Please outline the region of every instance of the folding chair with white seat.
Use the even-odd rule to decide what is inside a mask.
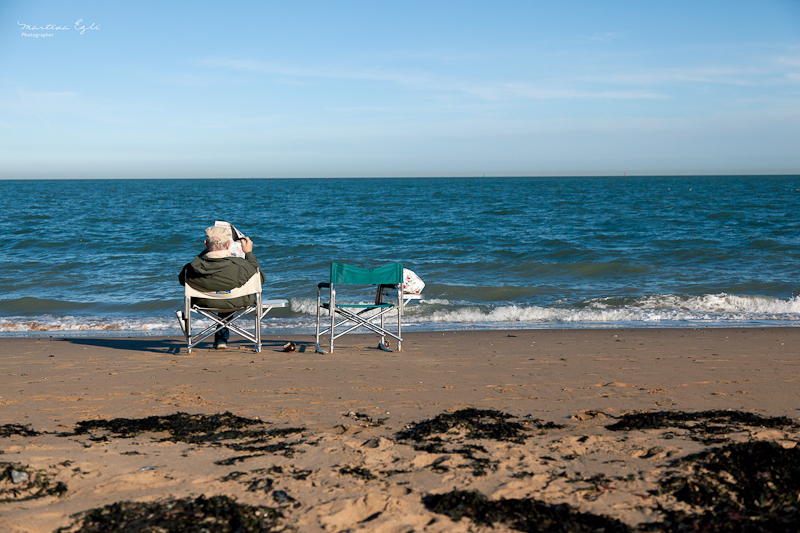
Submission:
[[[344,335],[360,329],[366,329],[380,335],[379,349],[391,351],[386,340],[387,336],[396,340],[398,352],[402,347],[402,317],[405,304],[412,299],[419,299],[419,295],[404,294],[402,289],[403,281],[403,266],[400,262],[372,269],[362,268],[342,263],[332,262],[331,266],[330,281],[318,284],[317,299],[316,350],[320,353],[332,353],[334,349],[334,341]],[[353,289],[353,286],[371,286],[378,286],[373,302],[343,303],[337,290]],[[388,329],[384,319],[393,314],[397,317],[396,333]],[[321,324],[324,318],[321,309],[327,309],[330,314],[330,326],[323,330]],[[329,351],[323,350],[320,345],[321,338],[329,335]],[[329,290],[329,301],[323,302],[323,289]],[[342,318],[337,323],[337,317]]]
[[[223,328],[227,328],[231,331],[249,340],[255,344],[255,351],[260,353],[262,344],[261,333],[261,321],[273,308],[282,308],[288,306],[288,301],[283,299],[262,301],[261,274],[259,270],[243,285],[237,288],[226,291],[216,291],[206,292],[191,287],[188,281],[185,283],[184,308],[175,312],[187,342],[188,351],[191,353],[193,347],[199,343]],[[248,295],[255,295],[255,302],[247,306],[231,308],[209,307],[202,307],[192,303],[192,297],[214,300],[223,300],[236,298]],[[211,320],[212,324],[198,332],[193,334],[192,327],[192,313],[196,313]],[[253,322],[252,330],[241,324],[244,318],[252,313]],[[232,312],[224,318],[217,316],[219,312]]]

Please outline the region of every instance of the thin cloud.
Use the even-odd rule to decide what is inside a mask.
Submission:
[[[564,89],[550,88],[527,83],[496,82],[480,86],[476,86],[471,82],[425,74],[414,74],[386,69],[357,69],[322,67],[306,67],[288,66],[275,62],[230,58],[209,58],[196,61],[196,64],[203,67],[224,69],[261,74],[303,78],[329,78],[368,81],[380,81],[394,83],[415,89],[468,94],[489,101],[496,101],[514,99],[535,99],[539,100],[554,99],[588,98],[621,99],[668,99],[669,95],[661,93],[637,89],[592,90],[580,89]]]
[[[24,109],[29,111],[56,112],[62,112],[70,110],[79,100],[79,94],[71,91],[63,92],[40,91],[34,92],[30,92],[18,87],[17,92],[19,105]]]
[[[792,67],[796,67],[800,66],[800,56],[795,57],[778,57],[778,63],[784,65],[790,66]]]
[[[386,69],[352,69],[345,67],[289,66],[278,62],[248,59],[226,58],[209,58],[195,61],[197,65],[210,68],[217,68],[252,73],[304,78],[323,78],[378,81],[391,81],[405,84],[418,83],[425,78],[421,76],[397,73]]]
[[[544,100],[559,99],[587,99],[591,98],[614,99],[622,99],[629,100],[634,99],[661,100],[671,98],[666,94],[640,90],[590,90],[568,89],[556,89],[539,87],[531,84],[518,84],[501,84],[493,86],[485,86],[472,88],[467,91],[487,100],[526,99]]]
[[[626,37],[627,34],[622,33],[610,32],[606,33],[601,33],[595,34],[587,38],[589,39],[587,40],[594,41],[608,42]]]
[[[0,127],[4,128],[16,133],[18,130],[10,124],[5,121],[1,119],[0,120]]]
[[[595,83],[647,86],[664,85],[678,83],[705,83],[755,86],[764,84],[780,74],[774,69],[760,68],[698,67],[696,68],[685,68],[659,69],[635,72],[617,73],[601,75],[588,75],[583,77],[587,81]]]

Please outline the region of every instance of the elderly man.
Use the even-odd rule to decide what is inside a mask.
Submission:
[[[253,241],[246,237],[241,238],[242,251],[246,254],[244,258],[233,256],[229,250],[232,243],[231,229],[225,227],[214,226],[206,229],[206,249],[191,262],[185,265],[179,276],[181,286],[188,282],[192,287],[205,292],[230,290],[244,285],[259,269],[259,264],[253,252]],[[227,300],[196,299],[192,302],[204,307],[219,309],[218,315],[223,318],[231,314],[235,309],[252,304],[255,300],[255,294]],[[226,349],[230,330],[224,328],[215,333],[214,349]],[[264,282],[263,273],[260,280]]]

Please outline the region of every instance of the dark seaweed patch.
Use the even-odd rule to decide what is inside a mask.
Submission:
[[[250,473],[238,471],[229,473],[229,474],[220,479],[224,482],[233,481],[237,481],[245,486],[248,492],[267,492],[273,487],[275,483],[274,479],[267,477],[256,477],[261,474],[265,473],[266,469],[259,469]]]
[[[622,482],[629,482],[633,480],[635,476],[631,475],[626,477],[616,476],[608,477],[603,472],[589,477],[584,477],[579,474],[574,477],[565,479],[567,483],[586,484],[587,486],[582,492],[582,498],[589,501],[595,501],[603,494],[610,490],[614,490],[616,484]],[[566,473],[563,473],[563,477],[567,477]]]
[[[291,455],[294,443],[281,442],[272,444],[262,445],[255,445],[268,438],[285,437],[287,433],[275,430],[271,430],[244,443],[229,443],[225,446],[237,451],[263,452],[273,454],[281,452],[288,456]],[[294,432],[300,432],[304,430],[296,428]]]
[[[701,509],[699,513],[689,514],[663,510],[665,531],[751,531],[755,532],[800,531],[800,448],[785,449],[774,442],[756,441],[733,444],[688,456],[675,462],[675,466],[687,468],[689,473],[675,475],[661,482],[664,491],[672,494],[679,500]]]
[[[214,464],[222,466],[231,466],[244,461],[248,459],[260,456],[264,454],[252,454],[246,455],[234,456],[226,459],[220,460],[215,461]]]
[[[444,494],[423,496],[423,503],[430,511],[445,515],[456,521],[466,517],[479,524],[491,526],[498,522],[516,530],[534,532],[586,532],[627,533],[631,531],[630,527],[615,519],[594,514],[577,512],[570,506],[565,504],[557,505],[549,504],[529,498],[523,499],[511,499],[489,500],[478,491],[454,491]]]
[[[692,439],[708,443],[715,443],[725,441],[724,436],[741,430],[745,427],[780,428],[796,428],[797,424],[787,417],[763,417],[756,414],[738,411],[720,410],[711,410],[690,413],[675,411],[645,412],[631,413],[619,417],[616,423],[606,426],[610,431],[629,431],[634,430],[676,428],[689,431]]]
[[[53,483],[50,474],[43,471],[35,471],[23,465],[15,463],[0,462],[0,503],[31,500],[49,496],[63,496],[67,491],[67,485],[62,482]]]
[[[117,418],[110,420],[92,420],[78,422],[73,433],[63,433],[59,436],[67,436],[91,434],[98,431],[105,431],[114,437],[131,438],[146,432],[166,432],[171,435],[163,440],[170,440],[176,442],[199,443],[210,443],[222,440],[248,437],[249,433],[243,428],[256,425],[264,425],[262,421],[240,417],[228,412],[212,415],[193,415],[180,412],[166,416],[151,416],[140,419]]]
[[[466,430],[468,439],[487,439],[522,443],[529,434],[525,424],[518,422],[508,422],[513,416],[496,410],[482,410],[469,408],[450,413],[445,413],[423,422],[411,424],[405,429],[396,434],[396,438],[403,440],[411,440],[420,442],[435,434],[444,434],[454,429],[461,429]],[[554,425],[539,424],[540,429],[547,427],[558,427]],[[530,423],[536,424],[542,422],[537,419]]]
[[[476,454],[488,454],[487,450],[481,446],[470,445],[466,445],[458,447],[450,447],[442,441],[437,441],[422,445],[413,446],[415,450],[422,451],[433,454],[456,454],[471,461],[466,467],[472,467],[474,476],[481,476],[486,475],[487,470],[495,467],[497,461],[493,461],[486,457],[482,457]],[[449,471],[450,467],[445,464],[450,458],[449,455],[445,455],[436,459],[429,466],[433,471],[441,473]]]
[[[339,470],[340,475],[348,475],[353,476],[366,481],[376,479],[376,476],[367,469],[362,467],[344,467]]]
[[[41,435],[41,433],[33,430],[29,426],[25,426],[18,424],[7,424],[3,425],[0,425],[0,437],[20,436],[27,437],[32,437]]]
[[[297,508],[300,504],[284,490],[272,490],[277,481],[272,477],[264,477],[270,475],[277,477],[283,476],[290,477],[297,480],[305,480],[312,472],[309,470],[303,470],[291,468],[286,468],[275,465],[268,468],[261,468],[253,470],[249,472],[237,471],[231,472],[219,480],[223,482],[228,482],[235,481],[240,483],[245,486],[248,492],[263,492],[268,495],[272,491],[272,497],[274,501],[283,506],[294,504]]]
[[[272,533],[288,530],[278,524],[283,515],[277,510],[269,507],[240,504],[233,499],[226,496],[215,496],[207,499],[201,496],[197,498],[173,499],[157,502],[119,502],[73,515],[74,521],[72,525],[64,528],[59,528],[56,533],[110,533],[114,532],[137,533],[200,533],[212,531],[216,533]]]
[[[446,440],[439,436],[458,431],[465,431],[465,439],[485,439],[518,443],[523,443],[526,438],[530,436],[528,426],[532,426],[540,430],[562,427],[551,423],[544,423],[538,419],[531,419],[524,422],[509,421],[513,416],[496,410],[482,410],[470,408],[448,413],[443,413],[432,419],[409,425],[394,436],[399,440],[409,440],[414,442],[414,449],[435,454],[458,454],[470,461],[465,467],[471,467],[475,476],[485,475],[487,470],[495,467],[496,462],[479,455],[489,453],[483,446],[461,443],[459,438]],[[445,472],[449,470],[442,459],[430,465],[434,471]]]
[[[249,492],[262,492],[267,493],[271,490],[275,483],[273,479],[269,478],[260,478],[252,481],[248,484],[246,490]]]
[[[250,455],[218,461],[217,464],[228,464],[254,456],[280,453],[286,456],[291,456],[296,445],[302,442],[269,442],[278,439],[285,438],[293,434],[302,433],[306,428],[285,428],[265,429],[266,423],[260,420],[244,418],[226,412],[221,414],[207,415],[192,415],[185,413],[177,413],[166,416],[152,416],[140,419],[117,418],[110,420],[92,420],[78,422],[73,433],[61,433],[59,436],[89,435],[92,441],[108,440],[108,437],[132,438],[143,433],[165,433],[169,435],[159,440],[202,445],[220,445],[239,452],[252,452]]]

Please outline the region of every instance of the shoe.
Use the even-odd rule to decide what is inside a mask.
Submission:
[[[214,349],[220,350],[225,349],[227,349],[227,344],[224,343],[214,344]]]

